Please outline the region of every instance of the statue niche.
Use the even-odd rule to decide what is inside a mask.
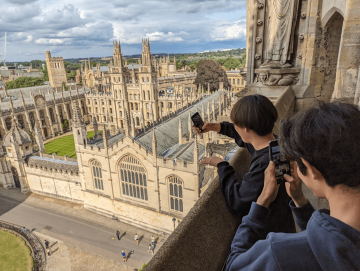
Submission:
[[[294,35],[299,5],[299,0],[268,0],[268,9],[267,34],[267,46],[265,52],[265,62],[259,68],[268,68],[272,69],[289,68],[293,66],[287,61],[289,61],[293,52],[294,42]]]

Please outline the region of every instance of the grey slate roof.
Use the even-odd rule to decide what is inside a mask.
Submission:
[[[108,138],[108,145],[109,147],[115,144],[121,140],[125,135],[124,133],[118,133],[120,134],[112,135]],[[98,147],[103,148],[104,146],[103,138],[100,138],[88,144]]]
[[[44,91],[45,95],[45,100],[47,101],[51,101],[53,100],[52,91],[51,93],[52,88],[47,85],[43,86],[29,87],[27,88],[15,89],[7,90],[8,95],[13,97],[12,98],[14,108],[20,107],[24,106],[22,104],[20,93],[20,89],[21,90],[24,98],[25,104],[26,105],[33,104],[33,101],[30,95],[30,92],[33,92],[35,96],[40,91]],[[0,109],[3,110],[8,110],[11,108],[10,105],[9,100],[5,98],[0,104]],[[70,95],[70,91],[64,91],[63,93],[64,99]],[[60,99],[61,97],[61,93],[59,92],[55,93],[55,99]],[[71,95],[74,96],[76,95],[76,90],[71,90]],[[4,91],[0,91],[0,95],[3,97],[5,96]],[[78,89],[79,94],[83,94],[83,89]],[[47,94],[49,90],[50,90],[50,94]]]
[[[163,153],[164,157],[167,158],[179,159],[185,161],[189,161],[193,162],[194,142],[194,141],[183,144],[177,144],[173,146]],[[205,152],[205,148],[202,144],[198,143],[199,153],[199,159]]]
[[[68,173],[74,172],[72,173],[78,173],[79,169],[78,164],[77,162],[67,161],[49,158],[37,156],[30,156],[27,158],[27,162],[29,166],[39,167],[39,168],[43,167],[45,170],[45,166],[48,169],[52,168],[53,169],[63,170],[65,174],[67,170]]]
[[[188,125],[189,111],[191,116],[193,114],[197,111],[201,114],[202,103],[204,105],[204,109],[205,115],[207,112],[207,105],[210,101],[210,110],[211,112],[212,99],[215,99],[215,103],[218,104],[220,92],[215,92],[215,93],[207,97],[198,103],[180,113],[176,116],[160,124],[155,127],[155,131],[157,142],[158,153],[161,155],[165,155],[168,150],[179,143],[179,116],[181,119],[182,129],[182,133],[183,137],[189,130]],[[139,141],[145,145],[152,150],[152,130],[150,130],[144,134],[143,134],[135,139]],[[192,161],[192,150],[190,151],[191,147],[188,152],[186,150],[185,152]],[[200,151],[201,148],[199,148],[199,155],[203,154]]]

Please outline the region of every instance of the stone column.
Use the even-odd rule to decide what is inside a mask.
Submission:
[[[359,104],[359,100],[357,97],[354,101],[356,90],[360,88],[359,76],[360,58],[360,23],[358,18],[360,14],[359,3],[357,0],[347,0],[343,28],[342,39],[340,47],[339,57],[336,77],[335,88],[332,96],[332,100],[341,98],[341,99],[346,102]]]

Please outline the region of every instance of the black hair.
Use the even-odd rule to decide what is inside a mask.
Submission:
[[[339,184],[343,184],[349,187],[358,187],[360,184],[360,112],[357,106],[350,104],[336,102],[332,103],[323,103],[298,113],[292,118],[283,120],[280,125],[280,129],[279,142],[282,154],[288,159],[296,161],[302,174],[306,175],[307,168],[302,162],[301,158],[305,159],[321,173],[329,186],[333,187]]]
[[[277,120],[278,116],[277,110],[271,101],[266,97],[262,95],[257,94],[255,95],[249,95],[242,98],[237,101],[233,107],[231,113],[230,117],[232,121],[235,125],[240,127],[249,129],[254,131],[257,135],[261,136],[265,136],[271,133],[273,129],[274,125]]]

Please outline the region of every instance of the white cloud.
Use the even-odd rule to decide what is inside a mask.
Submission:
[[[19,51],[39,52],[31,57],[43,59],[45,50],[49,50],[65,57],[108,56],[112,54],[112,39],[120,39],[122,46],[123,54],[137,54],[141,52],[141,38],[149,38],[152,43],[152,51],[158,53],[173,53],[186,50],[192,52],[211,50],[215,48],[233,48],[244,47],[245,34],[245,21],[237,21],[245,15],[246,0],[138,0],[134,1],[122,0],[101,1],[95,0],[0,0],[2,12],[0,14],[0,48],[3,41],[3,32],[8,31],[8,59],[11,59],[11,53],[16,56]],[[20,61],[16,57],[14,61]]]
[[[27,42],[31,42],[33,37],[32,35],[28,35],[26,40],[24,41]]]
[[[244,21],[238,21],[231,24],[226,23],[219,26],[215,28],[211,34],[211,38],[218,41],[222,41],[238,39],[245,39],[246,35],[246,22]]]
[[[35,41],[36,44],[49,45],[60,45],[65,43],[65,40],[61,39],[50,39],[40,38]]]

